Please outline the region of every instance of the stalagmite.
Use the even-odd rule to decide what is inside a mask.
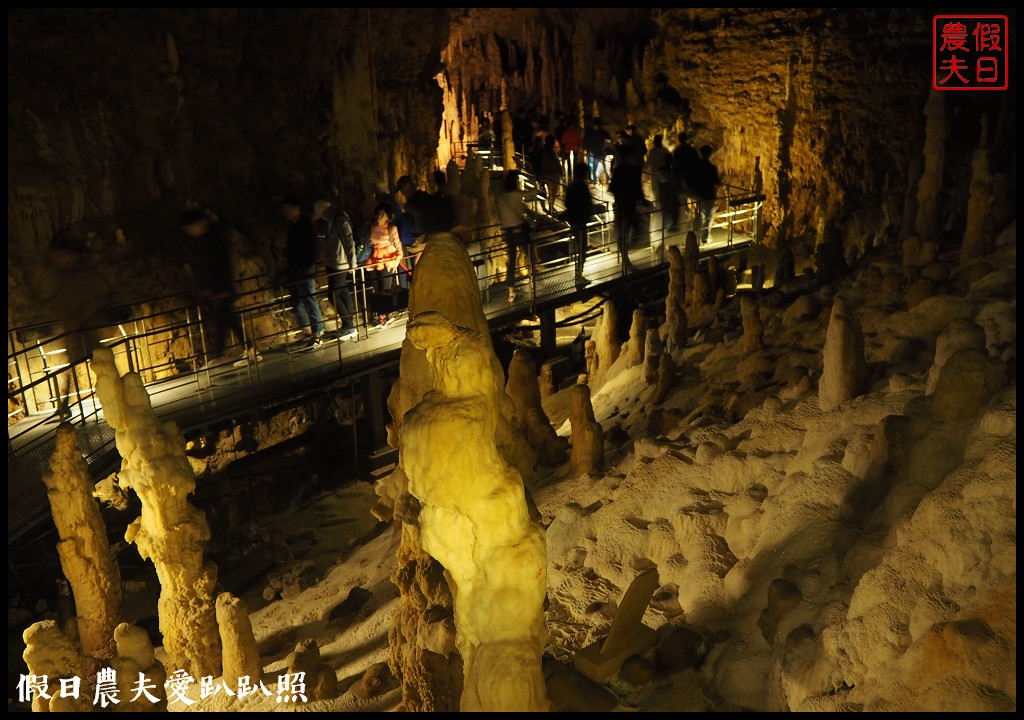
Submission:
[[[107,420],[116,432],[116,446],[122,458],[120,477],[122,486],[133,489],[141,500],[142,514],[127,529],[125,539],[135,543],[142,558],[153,561],[161,585],[158,613],[164,648],[170,659],[169,670],[186,669],[195,678],[221,675],[220,639],[216,624],[214,596],[217,570],[213,563],[204,563],[203,554],[211,533],[204,514],[189,503],[187,498],[195,491],[195,476],[185,454],[185,444],[174,422],[161,423],[154,412],[139,374],[131,372],[119,378],[112,351],[101,347],[94,350],[92,367],[97,376],[96,391]]]
[[[593,339],[596,344],[595,348],[596,356],[596,367],[590,374],[590,384],[593,389],[599,389],[606,379],[608,371],[618,358],[621,350],[621,344],[618,339],[617,328],[618,319],[617,310],[613,302],[609,300],[605,302],[602,315],[593,332]]]
[[[454,598],[458,646],[464,661],[464,686],[460,709],[464,711],[540,711],[549,709],[541,660],[546,637],[543,606],[546,589],[546,555],[542,528],[530,519],[521,477],[500,453],[494,441],[501,403],[490,344],[476,331],[455,325],[438,312],[418,313],[408,326],[408,339],[425,351],[434,376],[433,389],[404,416],[400,463],[409,481],[409,491],[422,503],[418,519],[424,549],[445,567]]]
[[[941,230],[940,213],[943,185],[942,179],[945,166],[945,144],[949,129],[945,114],[945,92],[932,90],[926,103],[924,113],[926,118],[925,129],[926,137],[923,151],[924,157],[924,168],[919,181],[917,197],[918,201],[918,210],[915,225],[916,233],[924,240],[937,240]]]
[[[262,667],[257,645],[247,609],[243,601],[228,592],[218,594],[216,602],[216,615],[223,649],[222,674],[225,686],[237,692],[239,678],[248,677],[254,684],[262,675]]]
[[[591,402],[590,389],[586,384],[578,384],[570,387],[570,402],[569,419],[571,427],[571,463],[574,476],[603,471],[604,466],[604,449],[603,428],[596,420]]]
[[[657,328],[649,328],[647,332],[646,344],[644,358],[644,377],[645,381],[648,385],[652,385],[656,382],[663,348]]]
[[[764,329],[761,319],[759,308],[754,298],[746,295],[740,301],[743,330],[741,338],[741,347],[748,352],[764,349],[764,341],[763,337]]]
[[[517,349],[514,353],[509,367],[506,391],[513,403],[517,425],[524,434],[529,444],[536,452],[540,463],[549,466],[560,464],[564,459],[568,444],[567,439],[559,436],[547,416],[542,406],[540,388],[536,372],[536,364],[531,354],[522,349]]]
[[[967,210],[966,226],[963,237],[960,258],[962,264],[985,256],[992,252],[995,241],[994,213],[995,203],[995,189],[993,176],[990,167],[987,117],[983,117],[982,124],[981,138],[972,158],[972,172]]]
[[[322,660],[319,647],[315,639],[310,638],[298,642],[293,652],[286,658],[285,663],[289,674],[304,673],[306,689],[305,695],[308,701],[321,700],[332,698],[337,694],[337,678],[335,670],[328,664]]]
[[[421,530],[417,523],[420,501],[411,495],[403,463],[376,484],[381,506],[393,509],[395,517],[401,521],[401,542],[398,552],[398,569],[393,577],[403,601],[389,635],[389,667],[401,685],[405,712],[457,711],[463,689],[463,661],[455,650],[454,628],[450,638],[438,635],[438,624],[423,619],[428,608],[453,612],[453,599],[442,565],[421,547]],[[477,331],[490,349],[489,327],[480,303],[479,288],[470,258],[462,242],[454,235],[442,233],[432,236],[417,264],[417,280],[410,292],[410,317],[426,311],[438,311],[461,327]],[[403,427],[405,415],[433,389],[434,377],[425,352],[405,337],[400,362],[400,376],[387,399],[392,419],[388,429],[390,444],[405,453]],[[513,404],[504,391],[504,371],[492,349],[489,379],[493,383],[492,394],[498,404],[498,419],[492,435],[499,454],[522,475],[531,470],[537,456],[512,426]]]
[[[549,361],[542,364],[538,380],[539,391],[541,398],[549,397],[554,394],[556,390],[554,378],[554,369],[552,363]]]
[[[53,619],[34,623],[25,629],[22,636],[25,646],[22,656],[29,675],[47,679],[46,697],[41,693],[32,693],[31,704],[32,712],[67,711],[84,712],[90,710],[99,662],[95,658],[82,653],[77,642],[68,637]],[[63,698],[59,692],[62,680],[71,680],[78,677],[80,684],[79,698]]]
[[[677,246],[670,246],[669,251],[669,269],[668,274],[669,280],[668,291],[665,303],[667,330],[665,346],[668,352],[675,352],[685,347],[687,339],[688,321],[685,310],[686,276],[686,268],[682,254]]]
[[[950,357],[960,350],[971,348],[986,352],[986,335],[983,327],[969,318],[959,318],[951,321],[936,339],[934,361],[927,375],[925,392],[928,396],[933,393],[938,383],[939,375],[943,367]]]
[[[863,336],[857,318],[848,308],[842,297],[836,297],[832,309],[823,352],[823,369],[819,385],[819,407],[825,411],[831,411],[865,392],[866,370]]]
[[[626,367],[634,367],[643,363],[647,331],[647,318],[642,309],[634,310],[629,338],[622,348],[622,352],[625,357]]]
[[[662,353],[658,374],[656,390],[653,400],[654,404],[659,404],[665,400],[675,385],[676,381],[676,365],[670,353]]]
[[[120,572],[112,557],[105,527],[98,504],[92,496],[93,483],[90,478],[88,466],[77,446],[77,432],[71,424],[63,423],[56,430],[54,452],[49,461],[49,471],[44,473],[43,479],[59,539],[57,547],[62,569],[71,586],[75,603],[79,640],[85,653],[98,658],[112,658],[115,652],[113,633],[120,619],[121,587]]]
[[[163,665],[156,659],[154,649],[147,633],[143,628],[126,622],[118,625],[113,634],[116,645],[116,656],[111,665],[116,672],[120,698],[124,701],[114,709],[118,711],[133,711],[138,712],[167,711],[167,700],[165,686],[167,675]],[[145,692],[139,691],[142,684],[147,688]]]
[[[699,247],[697,236],[695,232],[689,231],[686,236],[684,244],[683,256],[684,272],[684,304],[688,307],[696,304],[693,298],[694,284],[695,277],[699,271],[700,264]]]

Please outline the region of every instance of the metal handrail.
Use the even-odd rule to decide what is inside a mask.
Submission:
[[[122,322],[81,328],[24,344],[18,335],[42,326],[25,325],[8,331],[9,401],[19,402],[26,418],[48,417],[63,400],[77,411],[75,421],[82,423],[99,418],[87,358],[53,364],[45,353],[67,352],[67,340],[77,333],[116,327],[121,337],[106,338],[105,344],[114,349],[121,365],[149,377],[149,385],[159,379],[184,374],[192,375],[199,387],[209,382],[219,366],[214,362],[200,368],[197,360],[207,354],[202,302],[195,302],[194,291],[183,291],[140,302]],[[284,329],[257,336],[256,329],[264,316],[280,316],[289,305],[287,284],[281,285],[278,273],[270,272],[242,279],[249,287],[231,297],[242,320],[244,347],[251,344],[259,349],[287,345],[296,328],[289,322]],[[536,213],[537,227],[525,249],[531,261],[527,295],[522,302],[533,311],[544,298],[538,283],[573,266],[572,237],[568,224],[558,217]],[[492,286],[501,279],[495,267],[500,266],[506,251],[500,226],[494,225],[475,229],[470,258],[476,270],[482,302],[491,300]],[[711,228],[725,228],[730,246],[737,228],[751,223],[755,230],[762,200],[747,189],[723,186],[724,211],[715,214]],[[616,251],[610,206],[602,217],[595,217],[589,227],[586,260]],[[357,331],[365,338],[370,330],[370,295],[364,266],[343,272],[351,274]],[[186,341],[187,353],[176,358],[177,366],[168,361],[156,362],[150,346],[157,336]],[[651,264],[660,266],[667,261],[668,231],[663,227],[659,233],[650,232]],[[259,403],[259,363],[249,364],[247,389]],[[329,274],[321,273],[316,276],[315,293],[318,300],[329,295]],[[28,431],[11,431],[11,418],[20,412],[9,412],[9,449]],[[176,300],[168,308],[139,313],[139,305],[156,305]],[[650,218],[661,210],[652,207],[641,214],[650,228]],[[750,205],[737,204],[736,197],[751,197]],[[60,389],[64,374],[69,372],[66,393]],[[36,400],[36,392],[46,386],[49,393]],[[63,344],[65,349],[48,351],[44,347]],[[261,293],[270,293],[270,299],[259,300]],[[685,225],[676,232],[685,236]],[[33,353],[43,360],[32,362]],[[534,180],[523,173],[526,183]]]

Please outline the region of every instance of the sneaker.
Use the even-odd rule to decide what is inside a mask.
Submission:
[[[581,276],[576,278],[575,283],[577,289],[581,289],[589,285],[592,281],[585,277]]]
[[[318,349],[322,348],[324,344],[323,340],[321,336],[313,336],[306,341],[305,348],[310,349]]]
[[[358,339],[358,333],[357,329],[353,327],[354,328],[345,328],[339,331],[338,337],[340,341],[354,341]]]
[[[250,349],[242,354],[240,358],[232,363],[234,367],[243,367],[247,365],[252,361],[261,362],[263,361],[263,356],[257,351]]]

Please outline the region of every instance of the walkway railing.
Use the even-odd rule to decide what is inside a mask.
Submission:
[[[238,392],[249,394],[249,402],[259,406],[262,401],[261,362],[241,360],[241,348],[251,344],[263,352],[283,352],[296,360],[296,377],[305,363],[299,363],[302,328],[296,327],[290,311],[291,301],[277,272],[242,279],[243,291],[234,297],[236,311],[241,317],[245,338],[239,338],[238,355],[211,359],[204,306],[189,292],[163,296],[111,311],[112,319],[100,326],[55,333],[56,322],[8,330],[8,438],[9,460],[31,449],[40,424],[52,421],[56,413],[66,411],[68,420],[79,425],[99,419],[94,378],[86,352],[81,352],[83,337],[91,335],[113,351],[120,372],[137,371],[153,393],[184,382],[193,384],[197,394],[211,387],[218,375],[243,367],[246,381],[238,383]],[[467,248],[476,271],[481,300],[489,320],[532,313],[539,305],[561,299],[568,301],[576,294],[572,235],[552,198],[546,198],[533,177],[523,175],[524,192],[533,211],[533,234],[525,251],[530,269],[521,269],[513,298],[503,284],[507,249],[499,226],[478,228]],[[682,244],[688,231],[696,229],[696,212],[684,210],[682,221],[673,228],[662,223],[661,211],[652,207],[641,212],[638,231],[630,244],[631,273],[647,273],[666,264],[668,246]],[[610,203],[601,188],[594,188],[599,211],[589,226],[584,273],[591,281],[587,294],[624,277]],[[715,244],[726,248],[757,237],[761,198],[742,188],[724,185],[711,228]],[[376,342],[362,343],[379,333],[373,319],[386,297],[372,291],[363,267],[350,271],[358,336],[357,343],[337,343],[330,356],[341,366],[343,359],[357,356],[370,360],[374,353],[395,350]],[[322,308],[329,308],[328,276],[317,277],[316,294]],[[324,325],[334,331],[340,321],[332,312]],[[542,213],[541,203],[556,212]],[[79,358],[71,356],[77,346]]]

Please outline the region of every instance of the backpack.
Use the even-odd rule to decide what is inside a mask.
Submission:
[[[372,250],[372,244],[370,240],[369,226],[367,222],[360,222],[353,225],[353,236],[356,253],[356,261],[357,265],[361,265],[370,257]]]

